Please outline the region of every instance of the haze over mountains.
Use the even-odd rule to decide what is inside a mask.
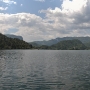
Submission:
[[[0,47],[1,51],[3,49],[32,49],[32,45],[24,41],[17,38],[11,38],[4,35],[0,33]]]
[[[81,41],[81,42],[85,44],[85,43],[89,43],[90,41],[90,37],[86,36],[88,37],[66,37],[58,38],[60,37],[57,38],[46,41],[46,40],[41,41],[37,41],[29,42],[33,45],[36,46],[39,45],[37,46],[45,45],[50,46],[58,43],[59,42],[66,40],[72,40],[77,39]],[[18,39],[23,40],[23,37],[21,36],[19,36],[11,34],[6,34],[4,35],[10,38],[14,38],[13,39],[15,38]]]
[[[47,41],[43,40],[45,41],[37,41],[31,42],[29,43],[36,46],[37,45],[41,46],[42,45],[52,46],[50,45],[57,44],[59,42],[66,40],[72,40],[77,39],[81,41],[81,42],[85,44],[90,42],[90,37],[62,37],[64,38],[60,38],[52,39]]]
[[[19,36],[11,34],[6,34],[4,35],[10,38],[16,38],[22,40],[23,40],[23,37],[21,36]]]
[[[56,44],[49,46],[43,45],[38,48],[40,49],[45,49],[49,50],[47,49],[54,50],[84,50],[88,48],[79,40],[75,39],[73,40],[67,40],[61,41]]]
[[[43,40],[45,41],[36,41],[28,43],[28,42],[23,41],[23,40],[22,36],[11,35],[11,34],[6,35],[0,34],[0,41],[1,45],[0,43],[0,49],[38,49],[53,50],[83,50],[90,49],[90,37],[66,37],[60,38],[52,39],[48,41]]]

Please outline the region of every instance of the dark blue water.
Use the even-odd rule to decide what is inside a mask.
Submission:
[[[72,51],[59,50],[61,51],[55,50],[56,51],[52,50],[1,50],[0,53],[0,90],[90,90],[90,51],[83,50],[79,51]]]

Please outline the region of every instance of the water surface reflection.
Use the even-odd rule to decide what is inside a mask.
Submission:
[[[90,55],[90,51],[85,51],[85,49],[82,53],[82,51],[62,51],[54,50],[56,51],[50,50],[52,51],[46,50],[47,51],[39,50],[1,50],[0,53],[0,90],[90,90]]]

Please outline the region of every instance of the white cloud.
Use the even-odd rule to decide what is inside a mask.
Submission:
[[[71,36],[90,36],[90,1],[88,0],[80,0],[82,4],[78,5],[76,4],[79,4],[78,0],[64,0],[61,8],[56,7],[54,10],[50,8],[46,10],[42,10],[39,12],[44,13],[46,14],[45,18],[41,18],[41,17],[34,14],[26,13],[9,14],[0,14],[0,32],[5,33],[5,31],[9,29],[10,28],[15,28],[19,30],[15,33],[13,34],[21,35],[25,38],[23,39],[27,41],[43,40],[47,40],[58,37]],[[66,4],[68,5],[66,6],[65,2],[68,2],[66,1],[71,2]],[[75,9],[74,5],[77,6]],[[71,3],[73,4],[73,6],[70,4]]]
[[[62,36],[60,37],[67,36],[79,36],[83,35],[81,36],[85,35],[83,36],[87,35],[90,36],[89,34],[90,34],[89,32],[88,34],[87,31],[90,27],[90,16],[89,18],[90,12],[89,13],[90,5],[90,1],[88,0],[78,0],[80,1],[76,0],[71,0],[73,1],[69,0],[63,0],[62,7],[60,8],[57,7],[53,10],[50,8],[46,10],[41,10],[40,13],[45,13],[46,15],[46,17],[47,21],[52,22],[53,22],[53,30],[57,31],[60,33],[58,34],[62,34],[58,37]]]
[[[23,6],[23,4],[19,5],[22,6]]]
[[[9,8],[7,7],[3,8],[5,7],[0,7],[0,9],[1,11],[6,10]]]
[[[81,10],[81,8],[86,6],[86,4],[87,0],[71,0],[73,1],[69,0],[63,0],[62,9],[68,11],[75,11],[79,10],[77,11]]]
[[[3,2],[7,4],[17,4],[15,1],[11,0],[0,0]]]
[[[21,34],[22,36],[26,36],[25,39],[26,41],[26,37],[30,35],[31,37],[35,35],[36,33],[39,37],[42,33],[45,33],[41,30],[43,30],[43,27],[46,27],[42,24],[44,24],[44,22],[42,18],[33,14],[25,13],[19,13],[15,14],[0,14],[0,22],[1,30],[0,30],[2,33],[6,33],[4,32],[10,28],[17,28],[19,31],[15,34]],[[41,27],[38,27],[39,26]]]
[[[33,1],[45,2],[45,0],[35,0]]]

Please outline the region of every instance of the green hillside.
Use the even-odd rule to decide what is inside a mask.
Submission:
[[[31,49],[32,47],[33,46],[24,41],[19,39],[13,38],[15,39],[11,38],[10,38],[0,33],[0,49]]]
[[[6,34],[4,35],[10,38],[16,38],[22,40],[23,40],[23,37],[21,36],[19,36],[11,34]]]
[[[90,41],[90,37],[65,37],[61,38],[57,38],[46,41],[45,40],[43,41],[38,41],[30,42],[30,44],[33,43],[35,43],[40,46],[45,45],[50,46],[54,44],[56,44],[62,41],[67,40],[72,40],[77,39],[81,41],[83,43],[89,43]]]
[[[77,39],[73,40],[65,40],[51,46],[50,45],[50,49],[61,50],[83,50],[87,48],[80,40],[75,40]]]

